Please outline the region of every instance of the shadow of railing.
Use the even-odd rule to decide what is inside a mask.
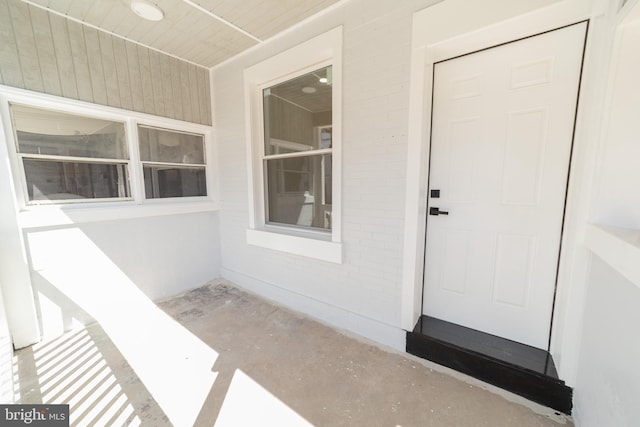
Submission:
[[[136,273],[140,268],[131,268],[132,260],[124,260],[126,253],[107,239],[108,231],[70,224],[64,227],[44,228],[29,231],[26,238],[37,311],[45,337],[58,337],[15,352],[17,402],[46,404],[69,403],[71,425],[174,425],[179,427],[197,425],[255,425],[247,415],[260,417],[269,412],[271,419],[284,420],[277,425],[310,425],[277,396],[281,390],[269,381],[262,381],[248,363],[231,354],[221,362],[219,345],[223,345],[230,336],[244,333],[232,318],[225,318],[232,323],[202,324],[208,331],[199,335],[188,328],[194,318],[213,315],[210,311],[217,304],[205,304],[208,295],[221,293],[209,285],[187,293],[176,301],[187,303],[181,318],[173,318],[146,293],[148,283]],[[162,245],[163,255],[160,260],[171,258],[176,250],[172,245]],[[150,253],[141,258],[153,271],[161,261],[150,262]],[[226,299],[229,290],[224,289],[221,295]]]
[[[66,403],[70,405],[70,415],[71,425],[111,425],[116,426],[148,424],[160,426],[170,424],[166,416],[115,346],[97,323],[82,329],[68,332],[59,338],[17,351],[14,358],[14,372],[18,375],[15,382],[17,403],[47,404]]]

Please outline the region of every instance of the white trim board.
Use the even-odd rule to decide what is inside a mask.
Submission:
[[[337,263],[342,263],[342,152],[341,146],[342,134],[342,36],[343,28],[339,26],[279,53],[244,70],[245,129],[247,137],[247,158],[249,222],[247,232],[247,243],[272,249]],[[326,231],[308,230],[302,227],[279,227],[266,221],[263,166],[262,162],[264,157],[263,138],[262,89],[304,73],[332,64],[333,81],[332,110],[333,145],[332,150],[333,201],[332,208],[332,229]]]
[[[289,253],[296,255],[304,256],[338,264],[342,263],[342,244],[320,239],[313,239],[308,236],[301,237],[289,234],[252,229],[246,229],[247,244],[262,247]],[[325,237],[319,234],[319,237]]]

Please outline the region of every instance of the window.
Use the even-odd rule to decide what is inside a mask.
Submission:
[[[248,136],[250,193],[249,226],[246,239],[249,244],[337,263],[342,263],[341,222],[341,90],[342,27],[338,27],[246,69],[245,74],[246,118],[249,132]]]
[[[210,127],[102,106],[73,101],[13,88],[0,87],[0,120],[6,118],[5,134],[16,195],[25,224],[54,223],[58,221],[91,221],[97,218],[125,218],[216,210],[214,181],[210,173]],[[55,205],[62,205],[64,214],[52,215]],[[53,205],[51,210],[40,205]]]
[[[138,132],[140,155],[143,167],[145,194],[146,199],[157,198],[207,196],[205,165],[204,135],[179,132],[139,125]]]
[[[54,201],[74,201],[90,199],[130,199],[129,178],[128,174],[129,156],[126,143],[124,123],[43,110],[20,105],[12,104],[10,108],[14,126],[17,150],[24,172],[28,202],[32,204]]]
[[[327,66],[273,86],[263,89],[264,153],[263,159],[266,178],[265,191],[267,223],[274,223],[322,229],[331,229],[331,173],[332,141],[331,137],[332,115],[332,66]]]

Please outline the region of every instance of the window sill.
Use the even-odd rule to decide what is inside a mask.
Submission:
[[[218,211],[218,204],[209,200],[203,201],[187,201],[155,202],[140,204],[136,204],[129,202],[110,202],[106,204],[78,207],[80,206],[65,205],[28,207],[17,215],[20,228],[25,229],[68,225],[84,223],[140,218],[158,216]]]
[[[588,224],[584,244],[595,254],[626,278],[640,288],[640,230],[634,229],[628,229],[592,224]]]
[[[333,242],[320,235],[314,235],[304,236],[289,234],[285,234],[281,232],[252,229],[247,229],[247,244],[279,251],[335,263],[342,264],[342,243]]]

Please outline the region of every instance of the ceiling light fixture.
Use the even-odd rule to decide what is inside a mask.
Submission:
[[[159,7],[152,3],[148,1],[144,0],[133,0],[130,6],[132,11],[137,15],[147,20],[152,21],[161,21],[164,17],[164,13]]]
[[[321,77],[319,80],[320,83],[328,83],[328,79],[325,77]]]
[[[304,87],[301,89],[303,93],[310,94],[312,94],[316,92],[317,90],[316,88],[307,86],[308,87]]]

